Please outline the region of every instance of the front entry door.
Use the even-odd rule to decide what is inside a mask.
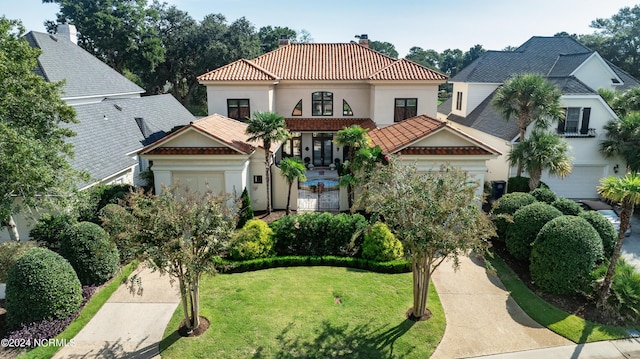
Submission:
[[[313,137],[313,165],[317,167],[324,167],[329,166],[332,162],[332,146],[333,134],[321,133]]]

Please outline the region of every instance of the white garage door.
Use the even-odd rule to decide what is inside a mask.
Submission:
[[[584,166],[574,165],[571,173],[562,179],[554,176],[550,177],[545,173],[542,177],[542,181],[546,183],[555,193],[566,198],[581,199],[598,198],[596,187],[599,185],[599,180],[605,176],[605,166]]]
[[[178,182],[183,186],[188,185],[190,189],[198,190],[202,193],[206,192],[208,188],[215,194],[224,193],[225,189],[224,174],[223,172],[173,172],[173,184]]]

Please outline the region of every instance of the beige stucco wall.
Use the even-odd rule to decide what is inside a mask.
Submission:
[[[275,110],[283,117],[292,117],[292,112],[299,100],[302,100],[302,117],[307,118],[312,116],[312,93],[319,91],[327,91],[333,93],[333,116],[315,116],[318,118],[343,118],[343,99],[349,104],[354,114],[347,117],[362,118],[370,118],[369,85],[361,83],[329,83],[325,82],[298,84],[299,83],[282,82],[276,86],[275,97]]]
[[[273,209],[286,209],[287,199],[288,194],[289,190],[289,185],[285,178],[281,174],[280,168],[274,165],[272,168],[272,179],[273,201],[272,205]],[[290,210],[297,210],[298,192],[298,182],[296,178],[293,183],[290,194]]]
[[[371,106],[371,117],[378,127],[382,127],[390,125],[394,123],[395,98],[417,98],[418,102],[417,115],[425,114],[435,118],[437,115],[437,100],[438,84],[423,84],[419,85],[403,84],[396,84],[376,83],[371,86],[370,96]]]
[[[451,97],[452,98],[451,105],[452,103],[451,113],[460,116],[465,117],[470,113],[494,91],[498,88],[500,84],[484,83],[468,83],[454,82]],[[456,110],[457,92],[462,92],[462,105],[461,110]]]
[[[227,99],[249,99],[250,113],[252,114],[257,111],[275,111],[274,84],[252,85],[244,85],[230,84],[228,85],[207,86],[207,92],[208,114],[211,115],[216,113],[224,116],[228,116],[227,109]]]

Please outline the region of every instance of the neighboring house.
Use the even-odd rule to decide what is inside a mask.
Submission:
[[[336,132],[353,124],[369,129],[374,145],[380,145],[386,153],[398,153],[409,162],[417,162],[424,171],[446,162],[457,164],[474,175],[482,188],[487,170],[486,161],[499,155],[499,151],[436,119],[438,86],[446,81],[446,76],[408,60],[392,58],[370,49],[365,35],[358,43],[317,44],[292,44],[282,39],[279,48],[252,60],[241,59],[197,77],[207,89],[209,117],[195,122],[186,129],[143,150],[140,156],[153,160],[156,185],[173,183],[176,178],[193,183],[216,182],[215,189],[238,194],[247,186],[255,210],[264,210],[266,206],[266,191],[264,181],[264,149],[246,142],[242,121],[256,111],[272,111],[284,117],[292,138],[271,149],[276,163],[284,157],[297,157],[315,169],[328,169],[338,162],[344,162],[349,151],[332,142]],[[271,194],[275,208],[284,208],[287,192],[282,190],[283,182],[275,165],[273,177],[274,188]],[[343,192],[339,210],[347,209]]]
[[[495,91],[507,80],[515,74],[532,73],[543,75],[562,91],[561,104],[565,107],[566,119],[552,128],[569,142],[574,160],[572,173],[563,179],[543,173],[543,179],[557,194],[569,198],[597,198],[596,187],[602,177],[624,173],[625,164],[622,159],[605,159],[599,152],[599,143],[606,138],[603,127],[609,120],[618,118],[596,91],[601,88],[621,91],[640,86],[640,82],[571,37],[533,37],[514,51],[489,51],[461,71],[451,79],[453,89],[451,98],[439,106],[439,118],[455,122],[455,126],[472,134],[487,143],[495,146],[505,154],[498,159],[489,161],[490,172],[487,177],[493,180],[505,180],[515,172],[507,165],[505,148],[518,141],[518,127],[514,117],[507,122],[491,104]]]
[[[68,27],[60,25],[58,30],[66,30],[66,36],[35,32],[30,32],[25,35],[26,40],[34,47],[41,49],[42,53],[39,57],[36,73],[51,82],[65,80],[62,98],[75,109],[78,123],[65,125],[76,133],[76,137],[71,137],[68,141],[74,145],[75,156],[70,162],[75,169],[87,171],[91,178],[90,182],[78,184],[83,189],[100,183],[105,184],[115,183],[142,184],[136,175],[148,166],[147,162],[138,158],[137,153],[143,147],[163,137],[175,127],[189,124],[195,118],[172,95],[164,95],[141,97],[144,90],[74,43],[75,31],[70,32]],[[30,226],[28,220],[22,216],[17,216],[18,227],[21,238],[27,238]],[[8,238],[8,233],[3,229],[0,233],[0,241]]]

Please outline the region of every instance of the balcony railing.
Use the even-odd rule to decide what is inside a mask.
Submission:
[[[564,132],[558,131],[558,134],[565,137],[566,138],[592,138],[597,136],[596,129],[594,128],[590,128],[585,132],[582,131],[576,128],[566,128]]]

